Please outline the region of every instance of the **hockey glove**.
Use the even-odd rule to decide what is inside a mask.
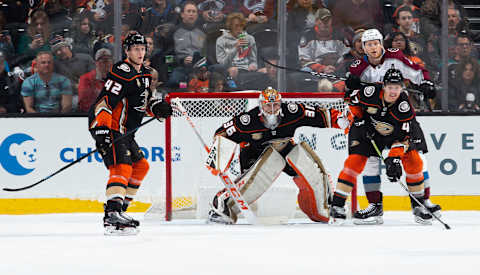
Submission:
[[[386,171],[387,176],[390,182],[396,182],[401,178],[402,174],[401,159],[398,157],[389,157],[385,159]]]
[[[100,126],[93,129],[92,130],[92,134],[96,142],[96,146],[99,152],[102,156],[106,155],[107,151],[110,147],[112,142],[112,133],[110,129],[108,127],[104,126]]]
[[[158,118],[166,118],[172,115],[173,111],[171,105],[161,99],[153,99],[150,104],[150,109],[157,119]]]
[[[431,99],[435,97],[436,96],[436,92],[434,84],[430,81],[428,80],[423,80],[420,85],[420,90],[427,98]]]
[[[361,87],[361,81],[359,77],[350,73],[351,72],[347,72],[346,76],[347,78],[345,82],[347,89],[352,90],[360,89]]]

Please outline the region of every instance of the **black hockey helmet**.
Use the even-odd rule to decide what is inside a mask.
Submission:
[[[392,67],[386,71],[386,72],[383,78],[384,85],[388,84],[389,83],[399,84],[402,85],[404,80],[403,76],[400,70],[396,69],[392,63]]]
[[[129,50],[131,46],[136,45],[144,45],[145,47],[147,46],[146,37],[141,34],[137,32],[130,32],[126,37],[123,42],[123,46],[124,50]]]

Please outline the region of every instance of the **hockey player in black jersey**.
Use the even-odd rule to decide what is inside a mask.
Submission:
[[[422,171],[422,161],[415,146],[411,141],[412,125],[415,119],[415,113],[403,88],[403,78],[401,72],[395,68],[391,68],[385,73],[384,84],[365,86],[358,90],[354,90],[350,95],[350,109],[355,117],[349,133],[349,155],[339,175],[331,209],[331,215],[333,219],[342,221],[346,218],[344,206],[347,197],[357,181],[357,176],[361,174],[370,156],[379,156],[371,143],[372,138],[380,149],[389,149],[388,157],[385,159],[386,173],[390,181],[394,182],[399,180],[402,175],[402,163],[406,176],[406,181],[410,192],[423,204],[424,200],[424,177]],[[356,218],[366,222],[379,224],[383,223],[383,208],[373,203],[367,210],[364,216],[360,216],[358,212]],[[431,224],[432,216],[411,198],[412,207],[415,221],[424,224]]]
[[[134,138],[134,133],[112,145],[112,141],[138,127],[146,114],[160,118],[165,118],[171,115],[172,110],[169,104],[152,94],[151,87],[152,77],[149,69],[143,65],[146,49],[146,41],[144,36],[133,31],[124,39],[123,46],[127,59],[114,64],[107,77],[104,87],[89,112],[89,129],[102,156],[104,162],[110,173],[106,189],[107,202],[104,206],[105,214],[104,219],[105,235],[124,235],[137,234],[139,222],[124,213],[132,200],[148,171],[149,165]]]
[[[240,187],[240,191],[249,204],[257,199],[267,190],[282,171],[292,177],[299,190],[298,200],[300,207],[313,221],[322,222],[328,222],[328,200],[329,188],[326,178],[327,174],[320,160],[309,146],[305,143],[295,144],[293,138],[295,130],[302,126],[310,126],[322,128],[334,127],[341,128],[339,124],[345,126],[349,124],[337,109],[324,109],[293,103],[282,103],[280,93],[271,88],[267,88],[259,95],[259,106],[237,116],[222,125],[215,133],[217,139],[225,140],[217,144],[240,144],[240,163],[242,175],[234,182]],[[213,201],[212,208],[209,214],[209,221],[228,224],[235,223],[239,209],[230,198],[225,189],[218,192]],[[223,147],[214,150],[225,151]]]

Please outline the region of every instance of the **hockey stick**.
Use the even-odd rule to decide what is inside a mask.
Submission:
[[[337,76],[332,74],[320,73],[313,71],[309,72],[298,69],[287,67],[271,63],[266,59],[263,57],[261,57],[264,62],[274,67],[281,69],[303,73],[312,75],[313,76],[319,78],[329,78],[337,80],[345,81],[346,79],[347,78],[339,77]]]
[[[423,204],[409,191],[407,186],[402,182],[401,181],[397,181],[402,188],[407,192],[412,199],[426,210],[436,219],[441,223],[444,225],[447,230],[451,229],[451,227],[447,224],[443,222],[440,218],[435,215]],[[369,138],[374,148],[378,155],[385,164],[385,160],[383,157],[373,138]]]
[[[4,191],[7,191],[12,192],[25,190],[33,187],[49,179],[63,171],[79,162],[98,151],[98,149],[95,149],[78,159],[61,168],[55,172],[33,184],[24,187],[18,188],[3,188]],[[137,127],[128,132],[114,140],[113,141],[106,150],[112,148],[112,144],[114,144],[119,141],[132,134],[141,127],[147,124],[156,119],[157,118],[153,117],[142,123]]]
[[[256,224],[257,220],[255,215],[252,211],[249,205],[240,192],[235,184],[230,178],[227,174],[220,172],[219,176],[223,183],[231,198],[233,198],[235,202],[241,211],[247,219],[250,224]],[[194,123],[188,114],[186,110],[180,102],[179,98],[172,99],[173,103],[174,102],[179,110],[185,118],[191,127],[197,137],[208,154],[210,150],[206,143],[198,131]]]

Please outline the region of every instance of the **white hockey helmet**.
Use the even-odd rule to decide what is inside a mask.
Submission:
[[[363,32],[361,39],[362,45],[364,45],[367,41],[378,40],[379,40],[382,46],[383,46],[383,36],[378,29],[368,29]]]

